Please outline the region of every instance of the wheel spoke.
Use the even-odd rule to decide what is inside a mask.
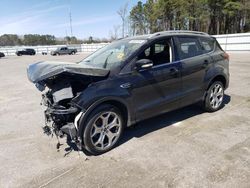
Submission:
[[[211,90],[210,99],[212,98],[214,94],[213,91],[214,90]]]
[[[219,105],[219,101],[217,97],[215,99],[215,107],[216,109]]]
[[[108,138],[108,145],[111,145],[115,137],[119,135],[116,133],[114,133],[110,131],[109,130],[106,134],[106,135]]]
[[[117,117],[114,117],[114,118],[111,123],[109,123],[107,127],[109,130],[113,128],[114,127],[119,126],[119,121]],[[118,122],[117,123],[117,121],[118,121]]]
[[[105,135],[102,133],[101,133],[97,141],[97,142],[94,143],[94,144],[97,148],[99,144],[101,145],[101,149],[104,149],[104,141]]]
[[[215,88],[215,93],[219,93],[218,92],[220,88],[220,85],[216,85]]]
[[[101,127],[98,127],[95,123],[93,127],[94,128],[94,132],[92,133],[91,137],[95,136],[97,134],[101,133],[102,129]]]
[[[217,93],[217,97],[220,96],[224,95],[223,94],[223,91],[221,87]]]
[[[103,122],[103,124],[105,127],[108,123],[109,118],[111,114],[109,111],[105,117],[105,114],[102,115],[101,118]]]

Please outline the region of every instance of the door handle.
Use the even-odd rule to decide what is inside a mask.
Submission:
[[[179,70],[176,68],[171,68],[170,71],[170,75],[175,76],[178,74]]]
[[[204,62],[202,66],[204,68],[206,68],[209,64],[208,60],[204,60]]]

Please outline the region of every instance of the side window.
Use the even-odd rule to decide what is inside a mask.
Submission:
[[[202,46],[204,52],[205,50],[205,54],[206,53],[210,52],[214,50],[215,43],[214,39],[201,37],[200,39]]]
[[[184,59],[189,58],[200,55],[203,53],[199,43],[199,40],[197,38],[193,37],[178,37],[179,43],[178,47],[179,55],[180,59]]]
[[[172,62],[172,54],[171,41],[170,39],[166,39],[155,43],[142,52],[138,57],[138,59],[149,59],[153,61],[154,65],[154,66],[158,65]]]
[[[155,54],[157,54],[163,52],[165,47],[165,44],[161,44],[160,42],[160,44],[156,43],[155,46]]]
[[[144,51],[146,57],[149,57],[150,53],[150,47],[148,48]]]

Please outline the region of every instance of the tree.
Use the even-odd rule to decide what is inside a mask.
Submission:
[[[92,36],[90,36],[88,41],[89,43],[93,43],[93,41],[94,41]]]
[[[128,3],[127,3],[117,11],[117,14],[121,17],[122,23],[122,36],[124,39],[125,35],[125,24],[127,16]]]
[[[147,26],[146,22],[144,10],[143,3],[140,1],[139,1],[136,6],[134,6],[130,12],[130,18],[132,22],[131,27],[132,27],[132,31],[133,35],[140,34],[145,34],[146,32],[146,24]]]
[[[134,6],[130,12],[131,28],[133,32],[133,35],[140,34],[150,33],[165,30],[193,30],[207,32],[210,34],[220,34],[229,33],[246,32],[250,30],[250,0],[147,0],[144,4],[140,1]]]
[[[12,34],[5,34],[1,36],[0,37],[0,46],[12,46],[21,45],[22,43],[21,39],[16,35]]]
[[[118,34],[120,27],[119,25],[114,25],[113,27],[113,31],[110,31],[110,37],[111,41],[118,39]]]
[[[152,33],[158,31],[157,21],[157,17],[155,7],[156,9],[155,5],[154,0],[149,0],[144,4],[144,8],[145,20],[147,24],[147,31],[148,29],[147,33]]]

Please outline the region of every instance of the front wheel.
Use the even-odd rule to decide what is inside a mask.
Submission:
[[[219,81],[215,81],[209,88],[207,91],[207,92],[204,103],[204,109],[209,112],[213,112],[218,110],[222,107],[224,96],[224,88],[223,84]]]
[[[118,142],[122,134],[124,126],[124,122],[123,117],[119,109],[114,106],[110,105],[102,105],[92,112],[87,120],[86,125],[83,130],[83,141],[85,149],[89,151],[90,153],[94,155],[98,155],[106,152],[110,150],[115,147],[115,146]]]

